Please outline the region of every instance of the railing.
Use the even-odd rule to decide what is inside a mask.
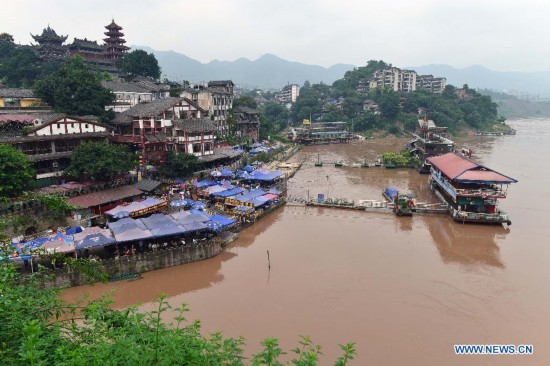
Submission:
[[[467,196],[490,197],[495,197],[504,198],[507,196],[507,192],[500,189],[455,189],[457,195],[463,196]]]
[[[497,212],[492,214],[486,213],[477,213],[464,211],[460,211],[452,208],[452,216],[457,220],[471,221],[473,220],[477,221],[496,222],[505,222],[509,221],[509,214],[501,210]]]

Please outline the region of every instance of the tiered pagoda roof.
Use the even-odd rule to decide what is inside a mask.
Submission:
[[[58,35],[48,24],[48,27],[43,29],[43,31],[41,35],[33,35],[31,32],[31,35],[36,42],[40,45],[48,44],[61,46],[63,42],[65,42],[68,36],[64,36]]]
[[[111,23],[104,27],[108,30],[104,34],[108,37],[104,39],[105,45],[105,58],[109,60],[115,61],[123,56],[129,49],[129,47],[125,46],[124,34],[122,31],[123,28],[116,24],[113,19]]]
[[[67,47],[62,44],[66,41],[68,36],[64,36],[58,35],[48,24],[48,27],[43,29],[42,35],[33,35],[31,32],[31,35],[38,44],[36,45],[30,45],[37,53],[41,58],[46,59],[62,59],[66,57],[67,53]]]

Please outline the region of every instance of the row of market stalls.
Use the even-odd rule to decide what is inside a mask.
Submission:
[[[237,221],[221,215],[212,215],[200,210],[193,209],[188,211],[181,211],[170,215],[158,213],[153,214],[147,217],[136,219],[128,217],[108,223],[108,228],[95,227],[85,228],[77,226],[50,236],[39,238],[26,242],[12,243],[15,249],[9,256],[10,260],[32,260],[33,253],[37,254],[42,253],[50,254],[55,252],[68,254],[77,251],[111,245],[130,243],[136,241],[144,241],[170,237],[180,237],[208,232],[217,233],[229,228]]]

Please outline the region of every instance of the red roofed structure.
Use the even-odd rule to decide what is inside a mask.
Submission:
[[[448,205],[452,217],[456,220],[462,222],[493,223],[504,223],[511,224],[508,214],[498,208],[498,199],[506,198],[508,185],[518,181],[479,164],[455,153],[448,153],[444,155],[427,158],[431,166],[430,187],[441,200]]]

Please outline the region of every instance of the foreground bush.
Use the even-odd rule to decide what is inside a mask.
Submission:
[[[263,351],[248,359],[243,356],[244,338],[225,338],[218,332],[204,337],[201,333],[201,325],[199,321],[189,324],[184,316],[188,310],[185,304],[174,310],[161,294],[155,311],[141,313],[135,306],[124,310],[113,310],[109,308],[110,301],[108,296],[87,303],[69,304],[58,298],[58,290],[44,288],[44,275],[40,272],[28,277],[21,277],[10,262],[0,263],[0,365],[273,365],[282,365],[280,358],[284,354],[275,338],[269,338],[262,342]],[[313,344],[309,338],[303,336],[299,345],[294,351],[293,365],[317,365],[321,355],[320,347]],[[340,366],[346,365],[355,355],[354,344],[341,345],[343,354],[334,364]],[[170,324],[162,320],[163,314],[171,308],[178,314]]]

